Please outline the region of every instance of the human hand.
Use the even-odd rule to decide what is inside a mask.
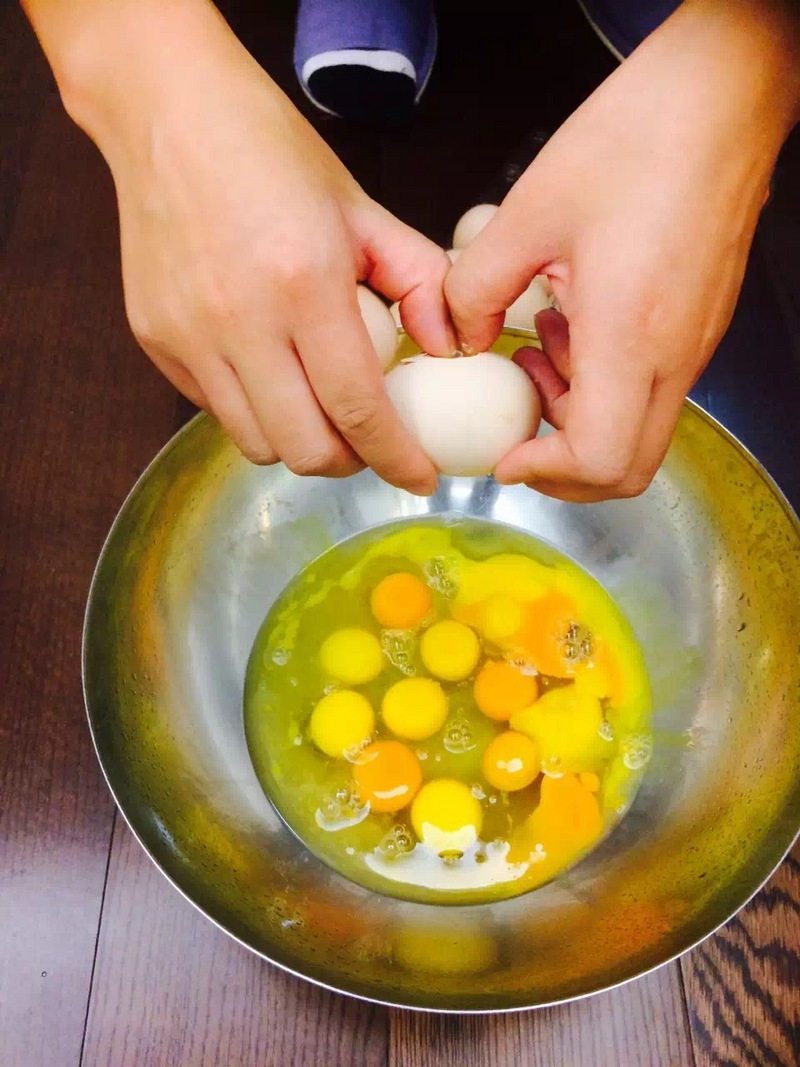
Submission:
[[[347,475],[366,463],[393,484],[422,493],[432,491],[436,477],[432,464],[408,434],[385,394],[381,369],[360,315],[355,284],[361,280],[400,304],[405,325],[426,350],[445,355],[455,347],[441,287],[449,262],[444,252],[374,203],[209,7],[191,5],[191,18],[174,27],[166,4],[136,44],[103,79],[102,105],[76,109],[111,166],[118,195],[126,308],[135,335],[158,368],[193,402],[214,413],[245,455],[262,464],[282,460],[297,474]]]
[[[502,325],[503,312],[538,273],[548,274],[563,314],[544,310],[535,319],[545,353],[525,348],[516,357],[541,389],[544,414],[558,432],[516,447],[494,471],[501,483],[524,482],[547,494],[578,502],[636,495],[647,487],[663,458],[686,395],[714,351],[730,320],[777,151],[796,117],[799,95],[796,22],[783,19],[782,4],[771,5],[690,0],[634,53],[559,130],[515,186],[488,225],[455,262],[444,286],[462,346],[479,351],[489,347]],[[757,21],[746,15],[758,7]]]

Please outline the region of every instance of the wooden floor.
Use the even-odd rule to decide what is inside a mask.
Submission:
[[[800,853],[796,853],[737,919],[685,958],[625,988],[559,1009],[490,1018],[445,1018],[365,1006],[291,978],[249,954],[196,913],[160,876],[116,815],[89,742],[80,687],[80,630],[91,571],[107,529],[132,480],[191,410],[150,367],[129,336],[121,304],[114,195],[102,160],[63,114],[51,78],[14,4],[0,7],[2,54],[0,136],[0,914],[0,1067],[351,1067],[546,1067],[797,1063],[800,972]],[[460,4],[443,5],[441,61],[416,121],[400,134],[378,136],[323,120],[321,128],[369,191],[404,218],[443,242],[458,214],[492,185],[506,158],[533,127],[554,127],[613,65],[571,4],[531,5],[531,26],[521,28],[511,3],[492,4],[494,36]],[[759,454],[797,506],[800,499],[797,405],[800,395],[800,153],[796,144],[787,151],[761,228],[739,313],[697,396]],[[262,1],[269,15],[241,4],[230,15],[248,45],[294,94],[290,65],[291,5]]]

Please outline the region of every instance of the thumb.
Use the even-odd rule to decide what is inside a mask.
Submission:
[[[488,224],[459,256],[445,279],[445,294],[456,331],[459,347],[466,352],[482,351],[490,347],[502,329],[506,310],[525,290],[533,278],[553,258],[549,238],[539,229],[534,214],[528,209],[529,197],[515,197],[513,189]]]
[[[450,261],[443,249],[378,205],[371,203],[369,211],[361,221],[359,236],[362,252],[367,260],[365,281],[373,288],[394,301],[399,301],[403,325],[424,351],[434,355],[449,356],[456,350],[455,334],[443,290],[444,279],[450,266]]]

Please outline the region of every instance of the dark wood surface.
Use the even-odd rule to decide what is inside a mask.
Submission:
[[[0,18],[0,679],[0,1067],[177,1067],[336,1066],[467,1067],[592,1065],[797,1064],[800,980],[800,865],[791,858],[736,920],[682,960],[622,989],[558,1009],[492,1018],[442,1018],[371,1007],[317,989],[261,962],[204,920],[159,875],[116,815],[91,749],[80,692],[80,629],[91,570],[116,509],[139,471],[191,411],[140,355],[125,325],[120,289],[113,188],[99,155],[66,118],[35,41],[15,5],[4,5]],[[571,5],[540,5],[529,33],[518,32],[510,4],[493,4],[499,32],[487,39],[484,20],[443,5],[441,61],[415,123],[393,135],[376,135],[323,120],[320,127],[369,191],[411,223],[444,242],[458,214],[494,182],[501,164],[533,127],[553,128],[613,65]],[[787,150],[760,231],[742,300],[732,330],[698,388],[697,396],[761,457],[797,506],[800,495],[796,413],[800,387],[800,154],[796,141]],[[290,67],[291,5],[263,3],[269,14],[241,4],[229,11],[235,26],[262,62],[296,95]],[[471,65],[479,41],[480,68]]]

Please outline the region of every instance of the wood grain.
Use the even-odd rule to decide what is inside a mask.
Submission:
[[[213,926],[168,884],[143,852],[122,821],[118,820],[103,914],[92,1002],[88,1022],[83,1067],[164,1067],[168,1064],[195,1067],[344,1067],[383,1067],[386,1061],[387,1011],[332,994],[269,966]]]
[[[574,1064],[622,1067],[681,1067],[692,1064],[691,1038],[683,1000],[679,967],[674,963],[638,981],[611,992],[560,1007],[506,1016],[474,1017],[451,1017],[394,1012],[391,1018],[389,1067],[496,1067],[507,1064],[517,1067],[563,1067]]]
[[[717,934],[681,960],[698,1066],[745,1065],[755,1067],[793,1067],[800,1062],[800,845],[755,899]]]
[[[94,563],[111,519],[134,477],[170,432],[175,416],[175,396],[147,366],[127,336],[119,293],[115,213],[110,183],[96,152],[66,118],[56,95],[47,91],[27,145],[17,129],[18,181],[6,180],[4,189],[12,196],[0,270],[0,395],[2,402],[0,473],[0,810],[0,1061],[4,1067],[78,1064],[110,841],[113,807],[91,747],[80,686],[80,643],[84,604]]]

